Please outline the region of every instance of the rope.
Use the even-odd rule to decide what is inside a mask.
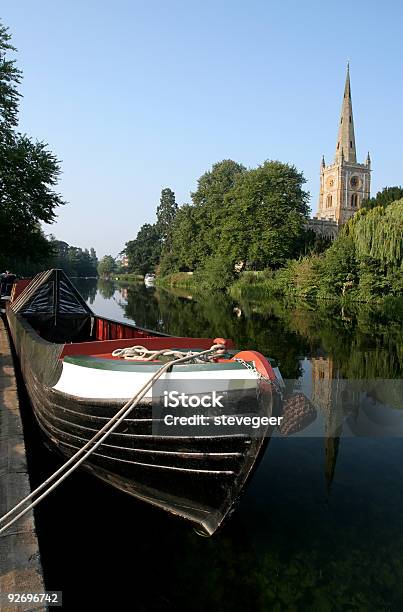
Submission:
[[[186,352],[178,350],[165,349],[159,350],[150,350],[143,346],[139,345],[134,346],[120,349],[117,349],[112,352],[112,356],[123,358],[127,360],[135,360],[148,361],[157,360],[158,358],[163,356],[168,357],[172,357],[176,359],[183,357],[188,357],[198,362],[204,361],[200,357],[203,353],[192,353],[190,350]],[[223,344],[222,348],[217,348],[216,353],[217,356],[221,355],[225,353],[225,347]],[[212,355],[208,355],[207,357],[212,357]]]
[[[190,353],[168,362],[162,365],[141,388],[92,438],[55,472],[33,491],[12,508],[12,509],[0,518],[0,525],[3,523],[28,501],[34,497],[59,476],[61,476],[50,486],[44,492],[0,529],[0,535],[23,516],[37,505],[40,501],[46,497],[56,488],[73,472],[97,449],[131,412],[139,402],[152,387],[155,381],[160,378],[165,371],[171,369],[173,365],[191,360],[197,355],[197,357],[217,354],[220,355],[225,348],[225,343],[212,344],[210,349],[197,353]]]

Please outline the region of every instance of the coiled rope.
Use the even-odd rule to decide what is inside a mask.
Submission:
[[[178,349],[174,349],[150,350],[143,346],[139,345],[115,350],[112,352],[112,356],[119,357],[129,360],[151,361],[156,360],[161,356],[179,359],[183,357],[190,357],[196,362],[202,362],[209,359],[212,359],[224,354],[226,350],[224,343],[221,348],[217,348],[214,355],[200,352],[198,353],[194,353],[190,350],[185,352]]]
[[[221,356],[225,350],[225,342],[219,337],[214,342],[210,349],[196,353],[187,352],[185,355],[179,351],[172,351],[176,353],[181,353],[181,356],[162,365],[141,388],[92,438],[55,472],[33,491],[17,504],[8,512],[0,518],[0,525],[2,524],[26,503],[48,487],[44,492],[4,525],[0,530],[0,535],[33,508],[56,488],[88,458],[108,437],[123,421],[152,387],[156,380],[174,365],[205,356]],[[168,348],[166,352],[172,352]]]

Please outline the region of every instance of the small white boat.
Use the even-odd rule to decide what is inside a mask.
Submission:
[[[144,277],[144,282],[146,286],[154,286],[155,282],[155,278],[156,278],[155,274],[151,273],[147,273]]]

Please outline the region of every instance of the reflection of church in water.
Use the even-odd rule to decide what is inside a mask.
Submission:
[[[316,408],[322,412],[325,420],[325,430],[324,434],[325,444],[325,473],[327,486],[329,491],[334,476],[338,453],[340,438],[343,431],[343,422],[348,415],[357,415],[359,406],[360,394],[358,390],[351,388],[346,379],[341,377],[339,370],[335,365],[332,357],[325,357],[321,356],[311,358],[312,372],[312,394],[311,399]]]

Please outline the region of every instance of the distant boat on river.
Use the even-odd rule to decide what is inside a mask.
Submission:
[[[144,281],[145,285],[149,287],[154,286],[156,277],[157,276],[153,273],[147,273],[144,277]]]

